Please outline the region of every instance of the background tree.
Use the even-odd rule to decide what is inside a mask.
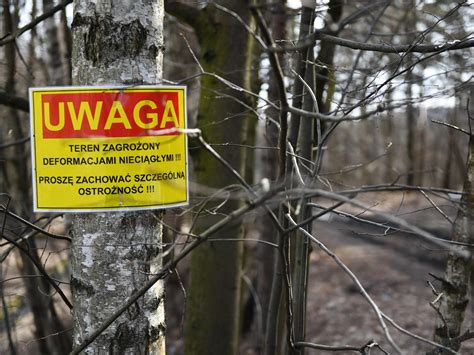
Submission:
[[[201,97],[197,122],[203,133],[203,138],[214,146],[219,155],[238,172],[244,175],[245,163],[245,150],[238,146],[246,141],[245,132],[247,117],[245,105],[248,99],[245,93],[236,91],[224,86],[214,75],[227,80],[237,86],[248,90],[250,83],[250,66],[252,62],[252,43],[250,35],[241,28],[242,24],[237,20],[237,15],[244,23],[249,23],[250,15],[248,8],[250,2],[220,1],[218,5],[210,5],[201,10],[179,3],[171,3],[167,5],[167,10],[190,24],[195,31],[200,44],[200,54],[199,59],[203,72],[201,84]],[[236,354],[239,336],[241,285],[241,274],[243,263],[243,243],[211,241],[194,252],[191,263],[189,288],[186,306],[186,352],[190,354],[209,353]],[[223,189],[215,197],[219,202],[213,201],[208,205],[207,199],[200,197],[203,208],[212,214],[198,215],[198,228],[202,229],[215,223],[215,217],[226,215],[237,208],[240,204],[233,195],[240,191],[232,185],[238,181],[206,150],[198,146],[191,146],[195,167],[194,171],[198,183],[217,189]],[[239,239],[242,235],[241,227],[233,224],[221,232],[217,239]],[[220,311],[215,312],[217,304]],[[225,144],[225,148],[218,147]]]
[[[25,250],[19,253],[20,267],[22,274],[31,276],[23,279],[32,313],[36,338],[40,339],[38,343],[38,352],[42,354],[61,353],[68,352],[71,347],[70,335],[62,332],[57,336],[51,337],[48,335],[62,331],[65,327],[59,318],[57,309],[50,295],[54,292],[50,284],[42,277],[36,265],[42,265],[38,251],[42,243],[38,243],[33,237],[25,240]],[[28,165],[29,149],[23,144],[16,144],[9,147],[10,153],[6,152],[8,157],[2,169],[3,175],[0,179],[4,181],[5,186],[11,195],[11,200],[8,204],[10,209],[25,219],[35,219],[28,202],[31,198],[30,175]],[[12,42],[6,44],[4,53],[6,64],[4,91],[15,97],[21,89],[16,83],[17,79],[18,63],[22,59],[19,55],[18,45]],[[24,114],[14,109],[8,109],[7,117],[2,130],[2,141],[23,142],[27,136],[27,126]],[[20,6],[19,2],[3,1],[3,33],[13,33],[17,30],[19,22]]]
[[[465,244],[456,247],[456,249],[450,252],[447,261],[445,276],[440,279],[442,283],[441,292],[437,306],[439,310],[434,339],[447,347],[456,351],[460,349],[462,342],[473,335],[468,328],[463,333],[463,324],[467,307],[472,300],[469,293],[470,291],[472,264],[472,253],[471,248],[465,245],[473,244],[472,232],[474,216],[474,193],[473,189],[474,167],[474,145],[472,133],[470,131],[469,149],[467,159],[467,170],[464,182],[463,193],[460,206],[453,224],[452,241]],[[435,349],[429,354],[447,354],[451,352],[441,349]],[[472,111],[472,103],[474,99],[474,90],[471,86],[470,93],[470,100],[471,106],[467,109]],[[473,119],[469,113],[469,120]]]

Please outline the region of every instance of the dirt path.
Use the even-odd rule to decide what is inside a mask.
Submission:
[[[445,252],[433,251],[425,244],[413,236],[402,233],[396,233],[389,236],[380,236],[380,229],[368,228],[352,223],[344,223],[337,219],[332,221],[316,223],[314,231],[316,236],[341,258],[340,259],[353,271],[382,311],[407,330],[424,337],[432,338],[436,311],[428,304],[435,298],[427,282],[434,279],[428,274],[443,275],[443,260]],[[373,339],[389,352],[393,351],[384,338],[383,333],[374,313],[365,299],[361,296],[351,280],[332,259],[320,250],[314,250],[312,254],[308,303],[308,340],[317,343],[335,345],[353,345],[360,346]],[[422,354],[431,347],[404,335],[390,326],[390,331],[397,344],[408,354]],[[474,354],[474,340],[464,344],[461,354]],[[330,352],[310,350],[309,354],[330,354]],[[383,354],[383,352],[375,350],[370,354]],[[472,319],[471,311],[467,318]]]

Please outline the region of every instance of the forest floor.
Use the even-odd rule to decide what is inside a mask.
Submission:
[[[436,297],[433,293],[428,281],[439,287],[430,274],[444,276],[444,253],[432,251],[432,246],[428,246],[412,235],[398,233],[388,236],[375,235],[381,231],[356,230],[353,226],[338,222],[332,223],[320,223],[315,227],[319,237],[354,273],[380,309],[402,327],[415,334],[432,340],[436,314],[430,304]],[[362,297],[354,283],[331,258],[321,251],[315,250],[312,254],[308,302],[308,341],[321,344],[361,346],[374,339],[385,351],[392,353],[392,349],[388,344],[375,314],[366,299]],[[394,340],[406,354],[423,354],[432,347],[403,334],[389,325],[389,330]],[[461,354],[474,354],[474,341],[465,342]],[[310,350],[307,354],[334,354],[330,352]],[[472,320],[472,309],[469,309],[466,319]],[[375,349],[370,354],[384,354],[383,351]]]
[[[314,235],[339,257],[342,262],[355,274],[369,294],[382,311],[405,329],[415,334],[431,339],[433,334],[436,313],[430,304],[436,297],[428,283],[429,280],[435,287],[440,287],[430,274],[443,276],[446,252],[412,234],[400,231],[396,232],[356,222],[346,217],[333,215],[328,220],[315,223],[313,230]],[[307,341],[321,344],[361,346],[374,339],[385,351],[392,353],[392,349],[385,339],[382,329],[374,312],[348,275],[323,251],[316,247],[311,254],[307,316]],[[391,193],[365,195],[361,201],[379,211],[389,212],[442,238],[448,238],[451,231],[451,224],[420,193]],[[389,330],[394,340],[406,354],[424,354],[431,346],[402,334],[390,325]],[[451,203],[435,197],[433,202],[454,221],[456,210]],[[369,212],[348,207],[347,212],[351,212],[360,217],[388,225],[387,221]],[[465,342],[461,354],[474,354],[474,341]],[[334,354],[334,352],[308,350],[307,354]],[[465,319],[472,320],[472,304]],[[383,350],[375,349],[370,354],[383,354]]]
[[[333,214],[313,225],[313,234],[340,258],[354,273],[381,310],[405,329],[417,335],[431,339],[434,328],[436,312],[429,304],[436,298],[427,282],[429,281],[438,289],[438,284],[430,274],[443,276],[446,251],[410,233],[367,225]],[[307,313],[307,341],[320,344],[361,346],[374,339],[388,354],[394,352],[385,339],[382,329],[366,298],[362,297],[354,283],[326,253],[314,246],[311,256]],[[419,193],[400,193],[380,194],[366,194],[360,201],[380,211],[390,212],[397,216],[442,238],[450,236],[451,224]],[[167,298],[167,355],[183,354],[183,340],[182,321],[184,309],[183,293],[178,283],[170,279]],[[24,304],[20,307],[15,307],[16,313],[12,310],[14,334],[17,345],[18,354],[36,354],[36,349],[31,315]],[[391,335],[400,348],[408,355],[424,354],[431,346],[400,333],[393,326],[388,326]],[[57,273],[59,264],[63,269],[67,263],[67,245],[59,244],[53,248],[57,251],[48,255],[49,264]],[[240,350],[241,355],[252,355],[260,353],[255,349],[255,334],[247,333],[242,340]],[[19,299],[23,293],[21,279],[16,279],[4,284],[5,296],[15,295]],[[452,203],[439,197],[432,199],[450,219],[454,219],[456,210]],[[346,207],[344,211],[387,225],[387,221],[367,211]],[[8,354],[5,329],[0,323],[0,354]],[[465,343],[460,354],[474,354],[474,339]],[[16,266],[14,262],[3,267],[9,269],[9,277],[19,276],[14,271]],[[70,328],[70,316],[63,306],[63,319]],[[306,354],[333,354],[335,353],[309,349]],[[471,304],[466,318],[471,322],[474,313]],[[385,354],[379,349],[374,348],[370,355]],[[67,280],[67,274],[60,272],[57,277]],[[354,354],[354,352],[339,352],[336,354]],[[186,275],[182,274],[184,285],[186,285]]]
[[[443,276],[446,251],[410,233],[390,230],[359,223],[347,218],[332,214],[329,219],[315,223],[313,227],[313,234],[340,258],[354,273],[372,298],[383,312],[408,331],[432,340],[436,313],[430,304],[436,297],[433,293],[428,280],[438,289],[439,285],[430,274]],[[320,344],[362,346],[373,339],[386,351],[393,354],[393,350],[387,342],[376,316],[366,299],[360,294],[354,283],[326,253],[314,246],[311,256],[307,313],[307,341]],[[451,224],[419,193],[398,193],[382,194],[365,195],[361,201],[379,211],[389,212],[442,238],[448,238],[451,230]],[[389,325],[388,329],[396,344],[408,355],[424,354],[431,346],[405,335]],[[178,325],[169,329],[169,355],[182,354],[182,332]],[[251,355],[260,353],[255,349],[254,334],[248,334],[241,343],[240,354]],[[456,211],[452,203],[441,198],[430,197],[453,221]],[[387,221],[369,212],[347,207],[345,211],[354,213],[360,217],[388,225]],[[474,354],[474,340],[465,342],[460,354]],[[333,352],[308,349],[306,354],[336,354]],[[470,322],[473,315],[472,302],[465,318]],[[369,354],[373,355],[384,354],[382,350],[374,348]],[[168,313],[168,317],[181,319],[182,315]],[[355,354],[355,352],[337,352],[337,354]]]

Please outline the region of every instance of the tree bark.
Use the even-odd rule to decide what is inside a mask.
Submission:
[[[317,57],[316,61],[319,65],[316,71],[316,95],[320,112],[325,113],[329,111],[331,102],[331,98],[329,92],[331,71],[334,71],[334,57],[336,48],[335,44],[324,41],[322,41],[320,50]],[[330,29],[331,26],[335,27],[341,18],[343,9],[344,2],[340,0],[331,0],[328,5],[329,9],[328,10],[326,30]],[[326,100],[323,101],[323,95],[326,89],[327,94]]]
[[[266,321],[266,328],[264,350],[265,355],[279,354],[283,351],[284,335],[285,327],[288,321],[287,312],[287,300],[283,299],[283,295],[288,293],[284,291],[283,255],[287,250],[289,237],[284,237],[277,235],[277,243],[280,247],[278,251],[273,254],[274,259],[271,291]],[[298,42],[301,43],[307,35],[313,31],[313,27],[315,16],[314,3],[310,1],[302,2],[302,10],[299,28],[299,37]],[[298,139],[300,133],[301,117],[296,114],[291,114],[291,117],[288,130],[288,143],[296,150]],[[307,47],[297,52],[294,60],[296,64],[296,71],[299,76],[303,78],[306,76],[308,54],[310,50]],[[303,94],[304,87],[301,80],[296,79],[293,87],[294,107],[302,108],[303,104]],[[291,172],[292,168],[291,158],[286,161],[286,170]],[[279,219],[283,219],[280,214]]]
[[[472,264],[472,253],[471,248],[464,246],[456,246],[449,254],[446,267],[445,275],[442,282],[442,294],[439,305],[439,314],[435,330],[434,340],[445,346],[450,348],[455,351],[459,350],[461,346],[461,342],[459,338],[462,334],[462,327],[466,310],[470,300],[470,287]],[[471,134],[468,153],[467,168],[463,189],[463,195],[461,199],[461,204],[453,226],[452,239],[453,241],[471,244],[473,243],[472,233],[474,214],[474,136]],[[430,355],[445,355],[450,354],[450,352],[440,349],[436,349],[428,353]],[[474,90],[471,88],[471,98],[473,98]]]
[[[60,22],[60,26],[62,34],[62,41],[64,49],[63,60],[64,61],[63,65],[65,73],[64,81],[65,85],[70,85],[72,81],[72,65],[71,61],[72,49],[72,39],[71,30],[69,26],[68,27],[68,22],[65,7],[61,12]]]
[[[38,352],[42,354],[59,354],[68,352],[71,347],[70,334],[65,333],[55,334],[61,332],[64,328],[57,314],[51,293],[51,288],[47,281],[40,277],[36,278],[26,277],[24,283],[35,326],[34,334],[38,340]],[[3,179],[4,178],[12,199],[9,207],[24,218],[29,219],[32,210],[27,203],[30,199],[30,192],[28,186],[30,186],[29,175],[27,167],[27,156],[24,145],[20,144],[10,148],[10,155],[6,160]],[[5,91],[14,97],[16,93],[16,52],[14,43],[5,44],[6,80]],[[14,109],[8,109],[9,113],[6,119],[4,132],[11,132],[10,139],[21,141],[24,137],[22,120],[19,113]],[[14,33],[17,28],[18,16],[18,7],[11,11],[9,1],[3,0],[4,33]],[[25,253],[20,253],[20,270],[23,275],[39,275],[38,271],[29,258]],[[37,244],[33,237],[25,241],[31,257],[41,264]]]
[[[237,354],[239,330],[243,246],[241,242],[220,242],[208,242],[193,252],[191,263],[190,279],[186,309],[185,336],[185,354]],[[241,87],[245,87],[249,73],[247,67],[251,53],[249,35],[242,26],[234,17],[212,5],[200,10],[194,8],[194,16],[185,16],[193,11],[191,7],[181,9],[176,15],[192,25],[196,31],[201,47],[200,62],[206,72],[214,73]],[[201,83],[202,90],[198,118],[198,127],[202,128],[204,139],[212,144],[216,144],[216,150],[237,171],[242,172],[244,154],[241,147],[217,147],[221,143],[232,143],[241,144],[244,139],[244,131],[246,114],[241,113],[246,109],[237,101],[246,102],[247,98],[244,94],[230,89],[211,77],[203,76]],[[235,179],[217,160],[201,147],[194,150],[195,173],[197,180],[200,184],[219,189],[236,183]],[[215,222],[218,215],[228,214],[239,206],[239,202],[231,196],[227,198],[221,195],[218,202],[212,200],[211,205],[222,204],[213,216],[206,216],[206,223],[199,223],[199,228],[203,228]],[[235,12],[248,24],[250,19],[247,1],[218,1],[220,5]],[[229,240],[241,237],[241,229],[239,224],[235,224],[222,230],[216,238]]]
[[[64,85],[65,79],[64,70],[60,48],[58,32],[58,28],[54,16],[52,16],[44,21],[47,49],[47,54],[48,82],[52,85]],[[43,0],[43,13],[50,11],[55,5],[53,0]]]
[[[254,183],[260,183],[264,177],[274,183],[275,183],[278,177],[278,147],[279,129],[275,121],[278,122],[279,110],[270,106],[265,112],[267,118],[264,122],[258,121],[257,135],[258,139],[256,145],[269,147],[270,149],[257,150],[255,153],[254,172]],[[253,329],[256,334],[259,329],[261,333],[257,333],[259,350],[263,351],[266,328],[267,311],[270,303],[272,282],[271,276],[273,272],[274,260],[276,251],[271,249],[267,245],[258,243],[256,247],[255,258],[256,256],[256,286],[262,310],[261,316],[262,320],[261,329],[257,328],[258,322],[255,322]],[[280,40],[285,40],[287,36],[286,26],[287,20],[285,12],[286,0],[280,0],[276,2],[268,1],[271,5],[270,30],[275,41]],[[255,223],[258,231],[260,240],[276,243],[278,231],[270,216],[266,215],[261,215]],[[274,72],[270,70],[268,82],[268,100],[278,104],[279,95],[278,90],[278,86]],[[282,65],[285,61],[285,55],[281,54],[279,58]],[[278,209],[274,207],[275,214],[278,214]]]
[[[412,101],[413,99],[413,81],[415,77],[413,69],[408,71],[405,77],[406,85],[406,99],[408,103],[406,110],[407,130],[407,135],[406,139],[407,143],[407,185],[415,185],[416,149],[416,138],[415,134],[416,126],[416,120],[414,108]],[[416,25],[416,7],[414,1],[410,2],[410,7],[413,7],[413,11],[407,14],[405,25],[405,28],[407,32],[412,30]],[[412,40],[415,38],[408,38]]]
[[[74,216],[72,227],[72,274],[71,283],[74,305],[74,345],[78,345],[85,338],[150,277],[161,265],[161,228],[154,212],[114,213],[83,214]],[[121,84],[158,84],[162,78],[163,36],[163,0],[123,1],[119,3],[111,1],[76,0],[72,25],[73,39],[73,84],[78,85]],[[164,311],[164,292],[163,283],[159,282],[137,303],[119,318],[86,349],[86,353],[97,354],[165,354],[164,337],[165,328]]]

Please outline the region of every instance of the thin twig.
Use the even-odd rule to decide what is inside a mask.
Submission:
[[[41,264],[33,257],[31,255],[28,249],[25,248],[18,243],[14,240],[4,234],[3,233],[3,238],[4,238],[11,243],[26,255],[46,280],[56,291],[60,296],[67,306],[72,310],[73,306],[72,304],[64,293],[54,280],[49,276]]]
[[[392,45],[368,43],[360,42],[337,37],[321,31],[317,31],[311,36],[311,40],[301,45],[287,46],[282,47],[278,46],[271,46],[266,50],[271,53],[288,52],[300,50],[303,46],[314,47],[315,42],[319,40],[327,42],[344,47],[350,48],[356,50],[360,50],[387,53],[439,53],[447,51],[463,49],[474,47],[474,38],[469,38],[453,41],[449,41],[443,44],[431,45],[420,44],[418,45],[407,44],[403,45]]]
[[[334,352],[345,351],[357,352],[364,355],[367,354],[367,350],[376,347],[378,348],[386,354],[389,354],[383,350],[377,343],[372,340],[360,347],[354,346],[332,346],[326,345],[307,342],[296,342],[295,345],[298,348],[309,348],[328,351]]]
[[[201,134],[199,134],[198,139],[202,146],[229,171],[245,188],[245,189],[255,197],[257,195],[255,191],[236,170],[216,151],[204,140]],[[277,217],[274,213],[269,207],[265,205],[264,207],[272,220],[280,231],[284,230],[283,229]]]
[[[441,209],[424,191],[420,190],[420,192],[429,202],[452,226],[454,223],[454,221],[443,211]]]
[[[432,119],[431,118],[431,122],[448,127],[465,134],[469,136],[470,136],[470,132],[463,129],[459,127],[449,123]]]
[[[304,180],[301,174],[297,160],[297,156],[294,151],[292,144],[289,141],[287,145],[287,146],[290,154],[294,169],[295,169],[296,175],[301,185],[304,186],[305,184]]]
[[[234,17],[245,29],[252,37],[254,37],[261,46],[261,47],[265,49],[266,47],[265,43],[263,41],[250,27],[237,13],[225,7],[220,5],[213,1],[212,5],[221,11],[222,11]]]
[[[300,199],[302,193],[306,193],[309,196],[318,196],[327,198],[338,201],[342,201],[357,207],[367,210],[374,214],[382,217],[393,223],[395,223],[409,230],[421,238],[428,240],[437,245],[445,248],[461,255],[465,252],[453,248],[454,245],[466,246],[472,248],[474,245],[469,243],[457,242],[440,238],[412,224],[401,218],[394,216],[391,214],[375,210],[373,208],[362,203],[340,194],[317,189],[318,190],[307,190],[301,191],[301,189],[296,189],[292,192],[297,195],[292,199]]]
[[[28,221],[14,213],[8,210],[8,208],[2,205],[0,205],[0,211],[3,211],[6,215],[10,216],[20,222],[39,233],[51,238],[61,240],[65,240],[69,242],[73,241],[70,237],[62,235],[51,233],[43,229]]]
[[[382,313],[383,318],[386,320],[394,327],[402,333],[411,337],[418,340],[426,343],[454,354],[457,354],[457,352],[438,343],[422,337],[407,330],[399,325],[391,318],[386,315],[386,314]]]
[[[29,135],[28,137],[25,137],[16,141],[0,144],[0,149],[2,149],[17,145],[27,143],[30,139]]]
[[[12,34],[10,34],[0,40],[0,46],[3,46],[9,43],[16,41],[16,39],[26,32],[34,28],[40,23],[53,15],[57,12],[60,11],[69,4],[73,2],[73,0],[66,0],[61,3],[55,6],[48,11],[37,17],[32,21],[19,29]]]

